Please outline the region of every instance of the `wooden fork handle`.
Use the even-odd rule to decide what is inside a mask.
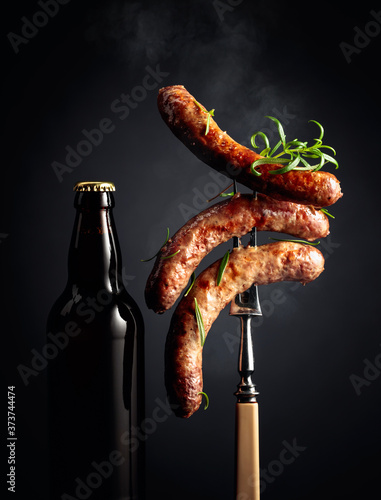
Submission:
[[[235,500],[260,500],[260,479],[259,456],[259,427],[258,402],[252,402],[250,403],[236,403],[236,496]]]

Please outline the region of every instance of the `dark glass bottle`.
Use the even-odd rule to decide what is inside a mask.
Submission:
[[[72,499],[111,500],[144,499],[144,443],[132,436],[144,417],[144,325],[140,310],[123,285],[121,254],[112,212],[114,206],[113,183],[90,182],[76,184],[74,188],[76,215],[68,257],[68,279],[66,287],[51,309],[47,323],[48,342],[56,345],[48,365],[48,386],[50,469],[50,500],[68,500]]]

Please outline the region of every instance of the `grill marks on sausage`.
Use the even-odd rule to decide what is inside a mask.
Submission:
[[[156,312],[161,313],[173,306],[176,301],[189,282],[192,274],[206,255],[218,245],[227,241],[234,236],[241,237],[248,233],[255,226],[260,232],[265,230],[285,233],[311,241],[327,236],[329,232],[329,221],[324,213],[311,207],[290,202],[278,201],[259,193],[256,200],[250,195],[237,193],[233,198],[216,204],[198,214],[185,224],[167,243],[161,250],[159,255],[148,278],[145,293],[146,305]],[[178,253],[167,259],[162,259],[178,251]]]

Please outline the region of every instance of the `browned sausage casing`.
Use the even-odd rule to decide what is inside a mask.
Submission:
[[[220,312],[237,294],[246,291],[253,283],[263,285],[283,281],[297,281],[307,283],[317,278],[324,269],[324,258],[320,251],[311,246],[290,242],[277,242],[255,247],[240,247],[233,249],[219,287],[216,283],[220,260],[211,265],[199,275],[189,294],[181,299],[174,313],[167,338],[165,352],[165,375],[168,398],[176,415],[185,418],[190,416],[200,407],[202,396],[198,393],[203,390],[202,367],[202,347],[195,314],[195,297],[201,312],[206,335]]]
[[[283,165],[269,164],[261,165],[256,169],[263,175],[255,176],[250,169],[250,165],[262,156],[235,141],[225,132],[220,129],[212,117],[209,117],[209,132],[205,135],[208,118],[208,114],[203,106],[196,104],[195,99],[182,85],[161,88],[158,95],[158,106],[161,116],[172,131],[197,157],[211,167],[238,181],[248,187],[277,199],[286,200],[317,207],[323,207],[331,205],[337,201],[342,195],[338,179],[331,173],[320,171],[292,171],[282,174],[268,174],[269,170],[276,170]]]
[[[157,313],[161,313],[171,308],[186,287],[193,273],[201,261],[213,248],[235,236],[240,237],[248,233],[254,226],[260,231],[270,231],[287,233],[293,236],[311,241],[327,236],[329,232],[329,224],[327,216],[321,211],[308,206],[289,202],[275,200],[267,196],[259,194],[255,200],[252,195],[237,193],[233,198],[216,204],[206,209],[188,221],[167,243],[160,251],[146,284],[145,295],[147,306]]]

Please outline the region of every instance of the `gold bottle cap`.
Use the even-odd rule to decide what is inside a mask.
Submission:
[[[80,182],[76,183],[73,189],[73,191],[83,191],[98,192],[111,191],[115,191],[115,186],[113,183],[109,182],[88,181],[86,182]]]

